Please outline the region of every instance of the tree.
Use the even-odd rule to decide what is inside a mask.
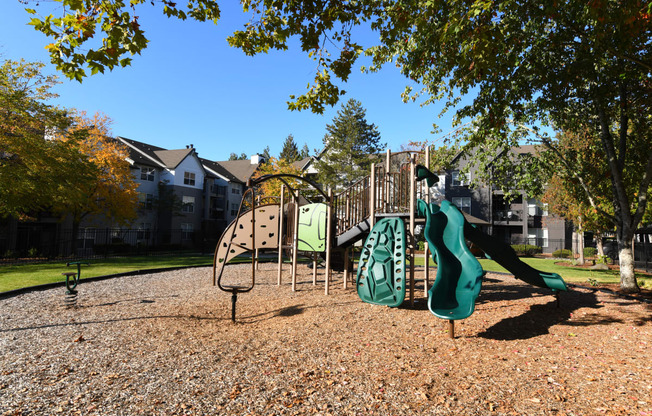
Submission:
[[[24,218],[49,209],[64,200],[68,194],[74,192],[75,184],[85,179],[94,172],[87,159],[79,153],[78,143],[72,140],[65,142],[51,139],[53,132],[66,130],[72,122],[66,111],[47,104],[47,100],[57,96],[50,91],[56,83],[56,77],[43,75],[41,71],[44,65],[40,63],[29,63],[22,61],[5,61],[0,68],[0,217],[12,216],[18,218]]]
[[[288,48],[291,38],[298,37],[301,49],[318,62],[314,81],[302,96],[291,96],[289,108],[323,112],[325,105],[334,105],[344,92],[333,79],[346,81],[357,58],[363,53],[371,57],[372,63],[363,70],[373,73],[389,62],[398,67],[403,75],[424,88],[415,92],[409,85],[403,95],[404,100],[423,99],[424,104],[443,101],[447,109],[455,109],[455,123],[472,119],[474,128],[467,135],[468,147],[478,149],[476,161],[478,170],[488,172],[491,158],[533,135],[565,166],[568,177],[583,182],[574,172],[573,163],[557,154],[555,140],[539,132],[542,125],[570,133],[590,129],[599,138],[604,165],[609,167],[609,191],[614,214],[602,210],[595,202],[596,189],[581,185],[591,205],[615,226],[618,239],[622,290],[639,291],[634,273],[631,240],[646,210],[649,184],[652,177],[651,119],[649,113],[652,62],[649,38],[652,4],[635,0],[595,0],[565,3],[545,2],[436,0],[405,2],[374,0],[361,1],[303,2],[251,0],[243,3],[243,9],[253,15],[245,27],[229,38],[229,42],[249,55]],[[134,29],[129,27],[132,16],[124,2],[91,2],[68,2],[63,18],[32,21],[36,28],[55,38],[52,58],[65,73],[77,75],[80,67],[86,64],[96,69],[99,61],[132,51],[139,52],[145,42],[140,42],[132,49]],[[108,20],[103,28],[109,35],[101,50],[80,56],[81,42],[91,38],[102,19]],[[356,25],[369,24],[379,35],[379,41],[365,50],[355,41]],[[218,17],[217,3],[211,0],[196,0],[189,5],[198,15],[198,20]],[[632,171],[638,171],[635,194],[629,193],[626,182]],[[523,170],[523,186],[535,181],[532,171]],[[498,161],[492,168],[498,172],[507,168],[508,161]],[[173,4],[164,1],[164,13],[178,13]],[[112,24],[126,32],[124,39],[111,31]],[[461,105],[461,96],[472,95],[471,103]],[[134,0],[133,8],[145,0]]]
[[[300,176],[302,175],[301,170],[293,166],[291,162],[282,158],[271,157],[267,162],[257,169],[253,177],[255,179],[268,175],[281,174],[290,174]],[[280,196],[282,182],[277,179],[274,179],[263,182],[258,189],[257,195],[264,198],[274,198]],[[285,178],[286,182],[291,186],[295,188],[299,188],[303,186],[303,183],[295,179]]]
[[[270,150],[269,146],[266,146],[262,153],[263,158],[267,161],[268,160],[271,158]]]
[[[323,185],[337,189],[349,186],[364,176],[369,175],[371,163],[378,159],[377,153],[383,150],[386,144],[380,144],[380,134],[374,124],[369,124],[366,119],[366,111],[360,102],[350,98],[337,113],[331,124],[326,125],[327,133],[323,139],[324,149],[323,154],[320,159],[315,162],[315,168],[318,172],[318,179]]]
[[[247,160],[248,158],[248,157],[244,152],[239,155],[239,156],[235,153],[231,153],[228,160],[230,161],[239,160]]]
[[[73,238],[77,237],[77,232],[82,219],[92,215],[99,215],[119,224],[126,224],[137,217],[138,194],[136,190],[138,186],[134,179],[127,161],[128,151],[126,146],[110,138],[110,128],[111,120],[105,115],[98,113],[89,118],[84,111],[73,113],[74,124],[69,128],[57,134],[55,139],[64,143],[70,140],[74,140],[78,143],[79,151],[93,168],[92,173],[84,180],[76,183],[54,208],[58,212],[63,216],[71,215],[73,222]],[[85,165],[80,165],[76,169],[85,169]]]
[[[291,133],[285,140],[281,151],[279,155],[279,159],[283,159],[291,163],[300,160],[299,150],[295,141]]]
[[[299,153],[299,158],[300,160],[306,158],[310,156],[310,151],[308,146],[305,142],[302,148]]]

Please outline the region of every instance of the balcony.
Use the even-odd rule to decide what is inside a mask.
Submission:
[[[493,218],[494,222],[507,224],[514,223],[522,224],[524,219],[522,210],[499,210],[493,212]]]

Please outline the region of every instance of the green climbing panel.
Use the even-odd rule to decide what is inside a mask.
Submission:
[[[321,252],[325,251],[326,233],[327,205],[322,203],[315,203],[306,205],[300,207],[299,215],[298,236],[298,251],[304,251]]]
[[[405,248],[407,239],[403,221],[398,218],[383,218],[375,224],[364,245],[358,265],[357,280],[357,292],[360,298],[365,302],[393,307],[397,307],[404,301],[406,288],[405,280]]]

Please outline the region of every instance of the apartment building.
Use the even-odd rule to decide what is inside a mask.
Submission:
[[[572,248],[572,224],[564,219],[550,214],[545,205],[535,198],[528,198],[526,194],[522,192],[514,199],[508,199],[502,190],[493,185],[469,186],[475,174],[473,168],[466,176],[460,173],[470,162],[469,157],[458,153],[453,161],[454,169],[445,172],[445,198],[449,200],[462,211],[488,222],[486,229],[488,233],[507,243],[514,244],[530,244],[542,247],[544,253],[550,253],[558,249]],[[512,157],[522,153],[534,153],[534,146],[523,146],[517,148],[513,148],[497,157]]]

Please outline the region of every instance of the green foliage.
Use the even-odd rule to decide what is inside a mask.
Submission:
[[[613,263],[613,260],[609,257],[605,255],[599,255],[601,256],[597,256],[596,263],[603,264]]]
[[[147,46],[148,41],[139,23],[139,11],[144,6],[149,6],[149,0],[115,0],[111,1],[93,0],[86,1],[72,0],[54,0],[63,4],[59,16],[51,14],[40,17],[35,9],[26,9],[33,17],[28,23],[54,41],[45,47],[50,54],[51,62],[70,79],[82,81],[88,68],[91,74],[102,73],[107,69],[111,70],[117,67],[124,67],[131,64],[131,56],[138,54]],[[174,17],[184,20],[190,17],[198,21],[212,21],[216,23],[220,16],[220,9],[214,0],[188,0],[184,9],[171,0],[163,0],[157,3],[167,17]],[[36,8],[40,6],[37,1]]]
[[[310,156],[310,151],[308,146],[305,142],[302,148],[299,153],[299,158],[300,160],[306,158]]]
[[[552,254],[553,257],[558,258],[572,258],[573,256],[573,254],[571,250],[567,249],[561,249],[554,251]]]
[[[28,250],[28,257],[37,257],[38,255],[38,249],[33,247]]]
[[[321,158],[315,163],[315,167],[318,172],[318,181],[324,185],[336,189],[347,187],[363,177],[369,175],[371,163],[377,159],[377,153],[387,145],[380,143],[380,134],[374,124],[369,124],[366,119],[366,111],[360,102],[351,98],[338,112],[331,124],[327,125],[327,134],[323,140],[325,149]]]
[[[230,161],[239,160],[247,160],[248,158],[248,156],[244,152],[239,155],[238,155],[235,153],[231,153],[228,160]]]
[[[270,147],[268,146],[266,146],[261,155],[266,161],[270,159],[272,157],[270,153]]]
[[[542,248],[538,246],[526,244],[519,244],[515,245],[511,245],[512,249],[514,249],[514,250],[518,256],[533,256],[533,255],[542,253]]]
[[[22,218],[28,217],[34,213],[63,203],[70,197],[76,198],[80,193],[79,185],[93,178],[98,170],[80,150],[81,137],[72,135],[67,141],[55,140],[55,133],[67,131],[72,122],[66,111],[47,104],[47,100],[56,96],[50,91],[56,83],[56,78],[41,74],[44,64],[10,61],[5,61],[0,68],[0,217],[11,216]]]
[[[279,159],[283,159],[291,163],[300,160],[300,156],[298,148],[296,143],[292,134],[290,134],[285,140],[281,151],[279,155]]]
[[[597,254],[597,248],[593,247],[585,247],[583,250],[584,256],[587,257],[595,257]]]

